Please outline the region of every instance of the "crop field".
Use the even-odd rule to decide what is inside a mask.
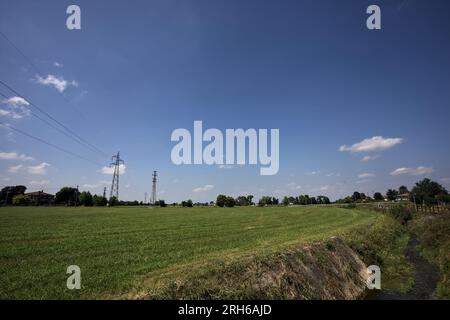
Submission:
[[[205,207],[183,208],[172,207],[162,208],[132,207],[79,207],[75,208],[55,207],[0,207],[0,298],[37,299],[77,299],[82,298],[95,299],[120,297],[126,293],[141,287],[153,277],[170,278],[176,273],[193,272],[198,268],[205,268],[216,263],[269,252],[341,234],[359,226],[372,223],[378,214],[362,210],[351,210],[332,207],[265,207],[209,208]],[[68,290],[66,286],[67,275],[66,270],[69,265],[77,265],[81,268],[82,290]]]

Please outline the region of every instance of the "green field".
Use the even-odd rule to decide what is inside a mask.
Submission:
[[[117,207],[110,208],[18,207],[0,208],[0,298],[36,299],[51,298],[113,298],[142,287],[153,278],[170,278],[177,274],[195,272],[196,268],[205,268],[219,261],[228,261],[246,256],[267,253],[282,248],[339,235],[351,229],[375,221],[377,214],[361,210],[352,210],[317,206],[313,207],[299,207],[177,208]],[[81,268],[82,290],[67,290],[66,285],[66,268],[70,265],[77,265]]]

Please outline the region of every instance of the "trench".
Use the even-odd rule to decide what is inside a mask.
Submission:
[[[439,278],[439,270],[437,266],[431,263],[420,255],[417,248],[418,242],[416,235],[411,235],[405,250],[405,256],[412,265],[414,269],[413,278],[414,282],[412,288],[406,293],[379,290],[381,291],[370,290],[366,297],[367,300],[426,300],[435,299],[434,293],[436,289]]]

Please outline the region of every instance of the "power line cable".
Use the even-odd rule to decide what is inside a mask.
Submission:
[[[57,127],[50,122],[41,117],[35,113],[28,109],[29,110],[31,115],[43,122],[54,129],[63,134],[67,137],[71,139],[81,145],[81,146],[86,147],[83,143],[73,137],[66,132]],[[9,97],[1,92],[0,91],[0,96],[2,96],[6,99],[8,99],[11,97]]]
[[[0,35],[18,52],[30,65],[39,76],[41,75],[43,76],[44,74],[28,56],[16,45],[15,45],[13,41],[8,37],[0,30]],[[74,107],[62,92],[58,91],[57,91],[61,96],[70,106],[83,120],[87,121],[86,117],[76,108]]]
[[[11,125],[6,123],[0,122],[0,126],[2,126],[21,134],[35,140],[45,144],[54,148],[60,151],[78,158],[99,166],[103,165],[99,163],[90,159],[84,157],[65,149],[58,146],[52,143],[46,141],[40,138],[25,132],[12,126]]]
[[[31,101],[15,90],[10,86],[1,80],[0,79],[0,84],[1,84],[15,94],[23,99],[24,99],[32,106],[42,113],[55,122],[80,141],[85,144],[85,146],[98,153],[104,156],[108,156],[107,154],[77,134],[62,123],[56,119],[47,112],[40,107],[35,104]]]

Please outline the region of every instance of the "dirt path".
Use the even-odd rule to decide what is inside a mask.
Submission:
[[[414,268],[414,273],[413,277],[414,281],[413,287],[407,293],[391,292],[386,292],[382,291],[378,293],[370,293],[367,298],[370,300],[423,300],[434,299],[434,294],[439,278],[439,269],[433,264],[432,264],[421,256],[417,249],[418,240],[415,235],[412,235],[409,240],[407,247],[405,251],[405,255]]]

